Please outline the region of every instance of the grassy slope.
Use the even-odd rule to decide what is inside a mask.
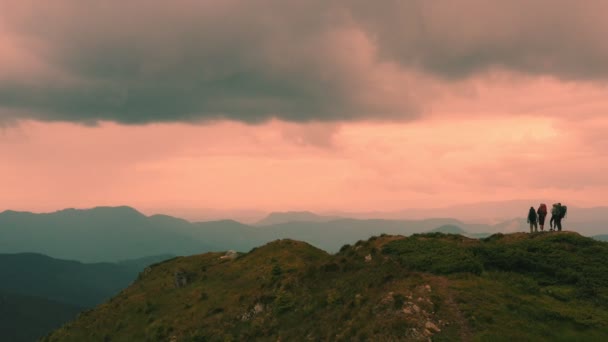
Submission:
[[[48,337],[46,341],[135,341],[278,340],[426,340],[430,337],[438,341],[469,340],[489,341],[512,340],[598,340],[608,338],[608,268],[603,261],[608,257],[608,244],[565,232],[533,235],[524,234],[498,235],[479,241],[455,235],[434,234],[418,235],[408,238],[385,236],[343,247],[337,255],[330,255],[307,244],[289,240],[276,241],[231,260],[220,259],[221,254],[214,253],[178,258],[159,264],[112,300],[85,314]],[[189,283],[179,289],[174,284],[175,271],[188,274]]]

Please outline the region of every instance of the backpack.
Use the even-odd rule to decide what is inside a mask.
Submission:
[[[563,205],[561,205],[559,209],[560,209],[560,210],[559,214],[562,219],[566,217],[567,211],[567,206]]]
[[[547,209],[546,204],[542,203],[541,203],[539,208],[538,210],[538,214],[541,215],[546,215],[547,213]]]
[[[558,216],[560,211],[559,212],[559,207],[557,203],[553,204],[552,208],[551,213],[553,216]]]

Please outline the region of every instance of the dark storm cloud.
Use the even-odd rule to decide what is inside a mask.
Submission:
[[[524,0],[502,1],[470,0],[441,1],[391,1],[392,6],[371,6],[370,2],[358,1],[354,8],[355,21],[364,26],[369,33],[376,38],[382,57],[399,61],[402,65],[415,66],[440,77],[451,78],[461,78],[496,67],[503,68],[529,74],[542,74],[564,79],[605,79],[608,75],[608,46],[603,39],[608,33],[605,16],[608,11],[608,2],[596,0],[585,1],[563,0]]]
[[[316,1],[241,0],[209,1],[179,0],[86,1],[60,0],[46,2],[21,0],[1,0],[0,44],[11,47],[17,56],[0,69],[0,119],[28,118],[52,121],[94,122],[99,120],[133,123],[182,121],[191,122],[227,118],[247,122],[259,122],[275,117],[290,121],[329,121],[382,118],[414,118],[427,99],[416,96],[428,78],[444,82],[468,78],[495,68],[535,75],[550,75],[562,79],[599,80],[608,77],[608,47],[604,42],[608,32],[603,16],[608,9],[603,1],[520,1],[500,2],[478,1]],[[397,90],[386,91],[386,76],[409,81],[400,83]],[[357,58],[368,42],[372,48],[370,60]],[[387,65],[394,66],[391,72],[378,70]]]

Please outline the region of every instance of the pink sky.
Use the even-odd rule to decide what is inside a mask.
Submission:
[[[407,208],[517,199],[557,198],[583,206],[607,205],[608,179],[608,85],[608,26],[600,13],[606,13],[605,1],[539,1],[522,11],[519,1],[504,3],[462,0],[438,6],[438,2],[408,1],[372,5],[366,1],[351,1],[348,5],[325,1],[263,1],[255,6],[247,1],[210,2],[183,0],[174,1],[88,2],[61,0],[50,2],[0,0],[0,209],[46,211],[69,207],[127,204],[142,209],[209,208],[231,210],[391,211]]]

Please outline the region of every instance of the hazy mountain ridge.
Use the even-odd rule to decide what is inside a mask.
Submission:
[[[291,211],[289,212],[274,212],[269,214],[261,220],[255,223],[256,226],[264,226],[288,223],[293,222],[328,222],[337,220],[344,219],[344,217],[336,216],[330,216],[320,215],[307,211]]]
[[[131,286],[109,301],[48,336],[45,341],[159,340],[188,341],[225,340],[381,340],[442,341],[465,340],[605,340],[608,336],[608,314],[604,309],[608,302],[608,244],[568,232],[536,234],[497,234],[482,240],[438,233],[417,235],[411,237],[383,236],[343,246],[338,254],[332,255],[304,243],[291,240],[275,241],[232,259],[223,258],[224,253],[209,253],[175,259],[155,266]]]
[[[69,209],[53,213],[41,214],[6,212],[0,214],[0,253],[36,252],[61,259],[76,260],[87,262],[97,262],[116,261],[139,258],[145,256],[167,254],[191,254],[213,249],[202,241],[192,239],[190,232],[193,224],[179,219],[154,216],[148,217],[129,207],[102,207],[84,210]]]
[[[436,218],[416,220],[403,220],[336,218],[321,217],[317,222],[293,221],[262,226],[251,226],[231,220],[192,222],[165,215],[146,216],[129,207],[100,207],[91,209],[68,209],[53,213],[42,214],[8,211],[0,213],[0,253],[35,252],[62,259],[92,262],[117,261],[161,254],[186,255],[231,249],[241,251],[247,251],[254,247],[279,238],[288,238],[305,241],[329,252],[336,252],[342,245],[383,233],[402,235],[427,232],[445,225],[459,226],[469,236],[477,237],[499,232],[505,233],[529,230],[524,218],[511,219],[497,224],[471,224],[449,218]],[[608,227],[608,222],[599,221],[594,223],[580,224],[583,233],[590,231],[606,232],[592,227]],[[582,219],[571,212],[563,225],[567,228],[574,225],[574,218]],[[292,214],[287,213],[280,218],[290,218]]]

